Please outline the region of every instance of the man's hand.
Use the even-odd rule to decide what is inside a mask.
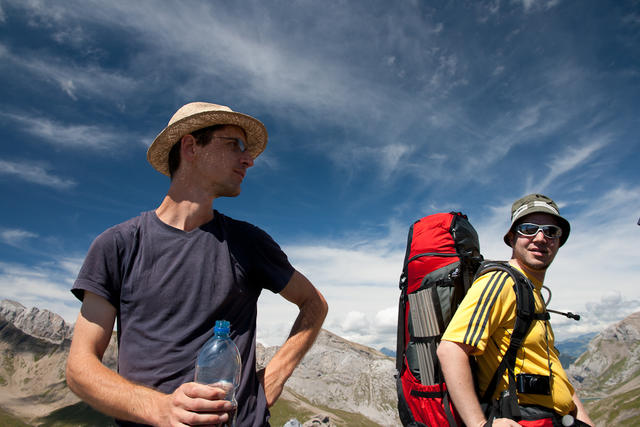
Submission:
[[[82,308],[74,329],[74,334],[67,362],[67,381],[70,389],[85,401],[101,412],[119,419],[141,423],[162,426],[211,425],[226,422],[235,409],[234,404],[225,400],[226,392],[220,388],[194,383],[183,384],[170,395],[165,394],[151,388],[133,383],[103,365],[101,360],[110,340],[116,315],[115,308],[105,299],[89,292],[85,292]]]
[[[225,400],[226,393],[223,389],[197,383],[191,382],[182,385],[171,394],[166,396],[160,401],[157,409],[159,426],[168,426],[215,425],[227,422],[236,409],[235,403]]]
[[[493,421],[492,426],[499,427],[521,427],[521,425],[515,421],[510,419],[504,418],[498,418]]]
[[[279,372],[275,372],[268,366],[257,372],[259,382],[261,383],[264,389],[268,407],[271,407],[277,400],[280,396],[284,388],[283,385],[287,378],[282,379],[278,375]]]

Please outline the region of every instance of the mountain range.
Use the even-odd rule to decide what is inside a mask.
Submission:
[[[271,426],[400,426],[396,405],[397,399],[394,380],[395,360],[379,351],[344,339],[323,329],[316,342],[289,380],[280,399],[272,409]],[[111,419],[95,411],[78,399],[66,386],[64,368],[73,330],[60,316],[47,310],[26,307],[14,301],[4,300],[0,303],[0,426],[113,426]],[[635,313],[592,338],[587,336],[569,343],[562,351],[569,357],[577,358],[567,370],[597,426],[640,426],[640,386],[640,313]],[[265,366],[278,348],[257,345],[257,368]],[[117,352],[114,335],[103,360],[111,369],[115,369]],[[574,352],[586,349],[578,358]]]

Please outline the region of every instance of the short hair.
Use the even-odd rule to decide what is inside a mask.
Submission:
[[[214,125],[209,127],[203,128],[190,133],[195,139],[198,146],[207,146],[211,141],[211,137],[214,132],[228,125]],[[174,174],[178,169],[180,165],[180,159],[181,137],[172,147],[170,151],[169,150],[168,162],[170,178],[173,179]]]

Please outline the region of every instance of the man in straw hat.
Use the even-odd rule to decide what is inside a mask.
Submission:
[[[84,302],[76,324],[67,366],[67,383],[75,393],[98,410],[115,417],[120,425],[212,425],[224,423],[235,410],[239,426],[268,426],[269,408],[278,398],[288,378],[316,338],[327,312],[326,302],[318,290],[301,274],[292,267],[278,245],[264,232],[251,224],[230,218],[211,208],[215,198],[237,196],[246,173],[267,144],[267,130],[257,119],[216,104],[197,102],[181,107],[149,148],[146,158],[156,170],[172,178],[168,193],[158,208],[109,229],[95,239],[71,291]],[[224,390],[193,382],[195,361],[198,351],[211,335],[215,320],[230,321],[231,336],[240,350],[243,368],[240,384],[236,392],[237,405],[224,399]],[[258,297],[264,287],[299,306],[299,313],[288,338],[263,371],[256,373],[255,338]],[[117,318],[118,374],[106,368],[101,362]]]
[[[593,425],[561,365],[541,293],[546,272],[560,248],[567,240],[570,230],[569,222],[561,216],[558,207],[552,199],[540,194],[531,194],[513,202],[510,227],[502,240],[513,249],[509,263],[533,285],[536,317],[516,354],[514,378],[510,378],[508,370],[499,378],[493,396],[488,397],[490,407],[495,408],[493,426],[575,426]],[[483,396],[509,347],[516,316],[516,294],[512,277],[506,271],[491,271],[478,278],[465,296],[443,335],[438,351],[439,358],[451,398],[466,426],[487,426],[487,420],[477,397],[469,357],[474,355],[479,395]],[[515,394],[517,399],[509,399]]]

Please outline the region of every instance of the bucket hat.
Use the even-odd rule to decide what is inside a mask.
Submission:
[[[147,151],[147,159],[154,168],[165,175],[169,176],[168,156],[172,146],[184,136],[200,129],[216,125],[235,125],[243,129],[247,138],[247,150],[254,159],[265,149],[268,138],[268,134],[263,123],[251,116],[233,111],[227,106],[204,102],[192,102],[181,107],[171,118],[168,124],[155,139]]]
[[[515,224],[521,219],[527,215],[538,212],[552,215],[558,219],[559,225],[562,230],[559,243],[561,247],[566,241],[570,233],[570,225],[568,221],[560,215],[558,207],[554,201],[550,198],[541,194],[530,194],[519,199],[512,204],[511,213],[511,224],[509,229],[503,239],[506,244],[511,247],[511,243],[509,236]]]

